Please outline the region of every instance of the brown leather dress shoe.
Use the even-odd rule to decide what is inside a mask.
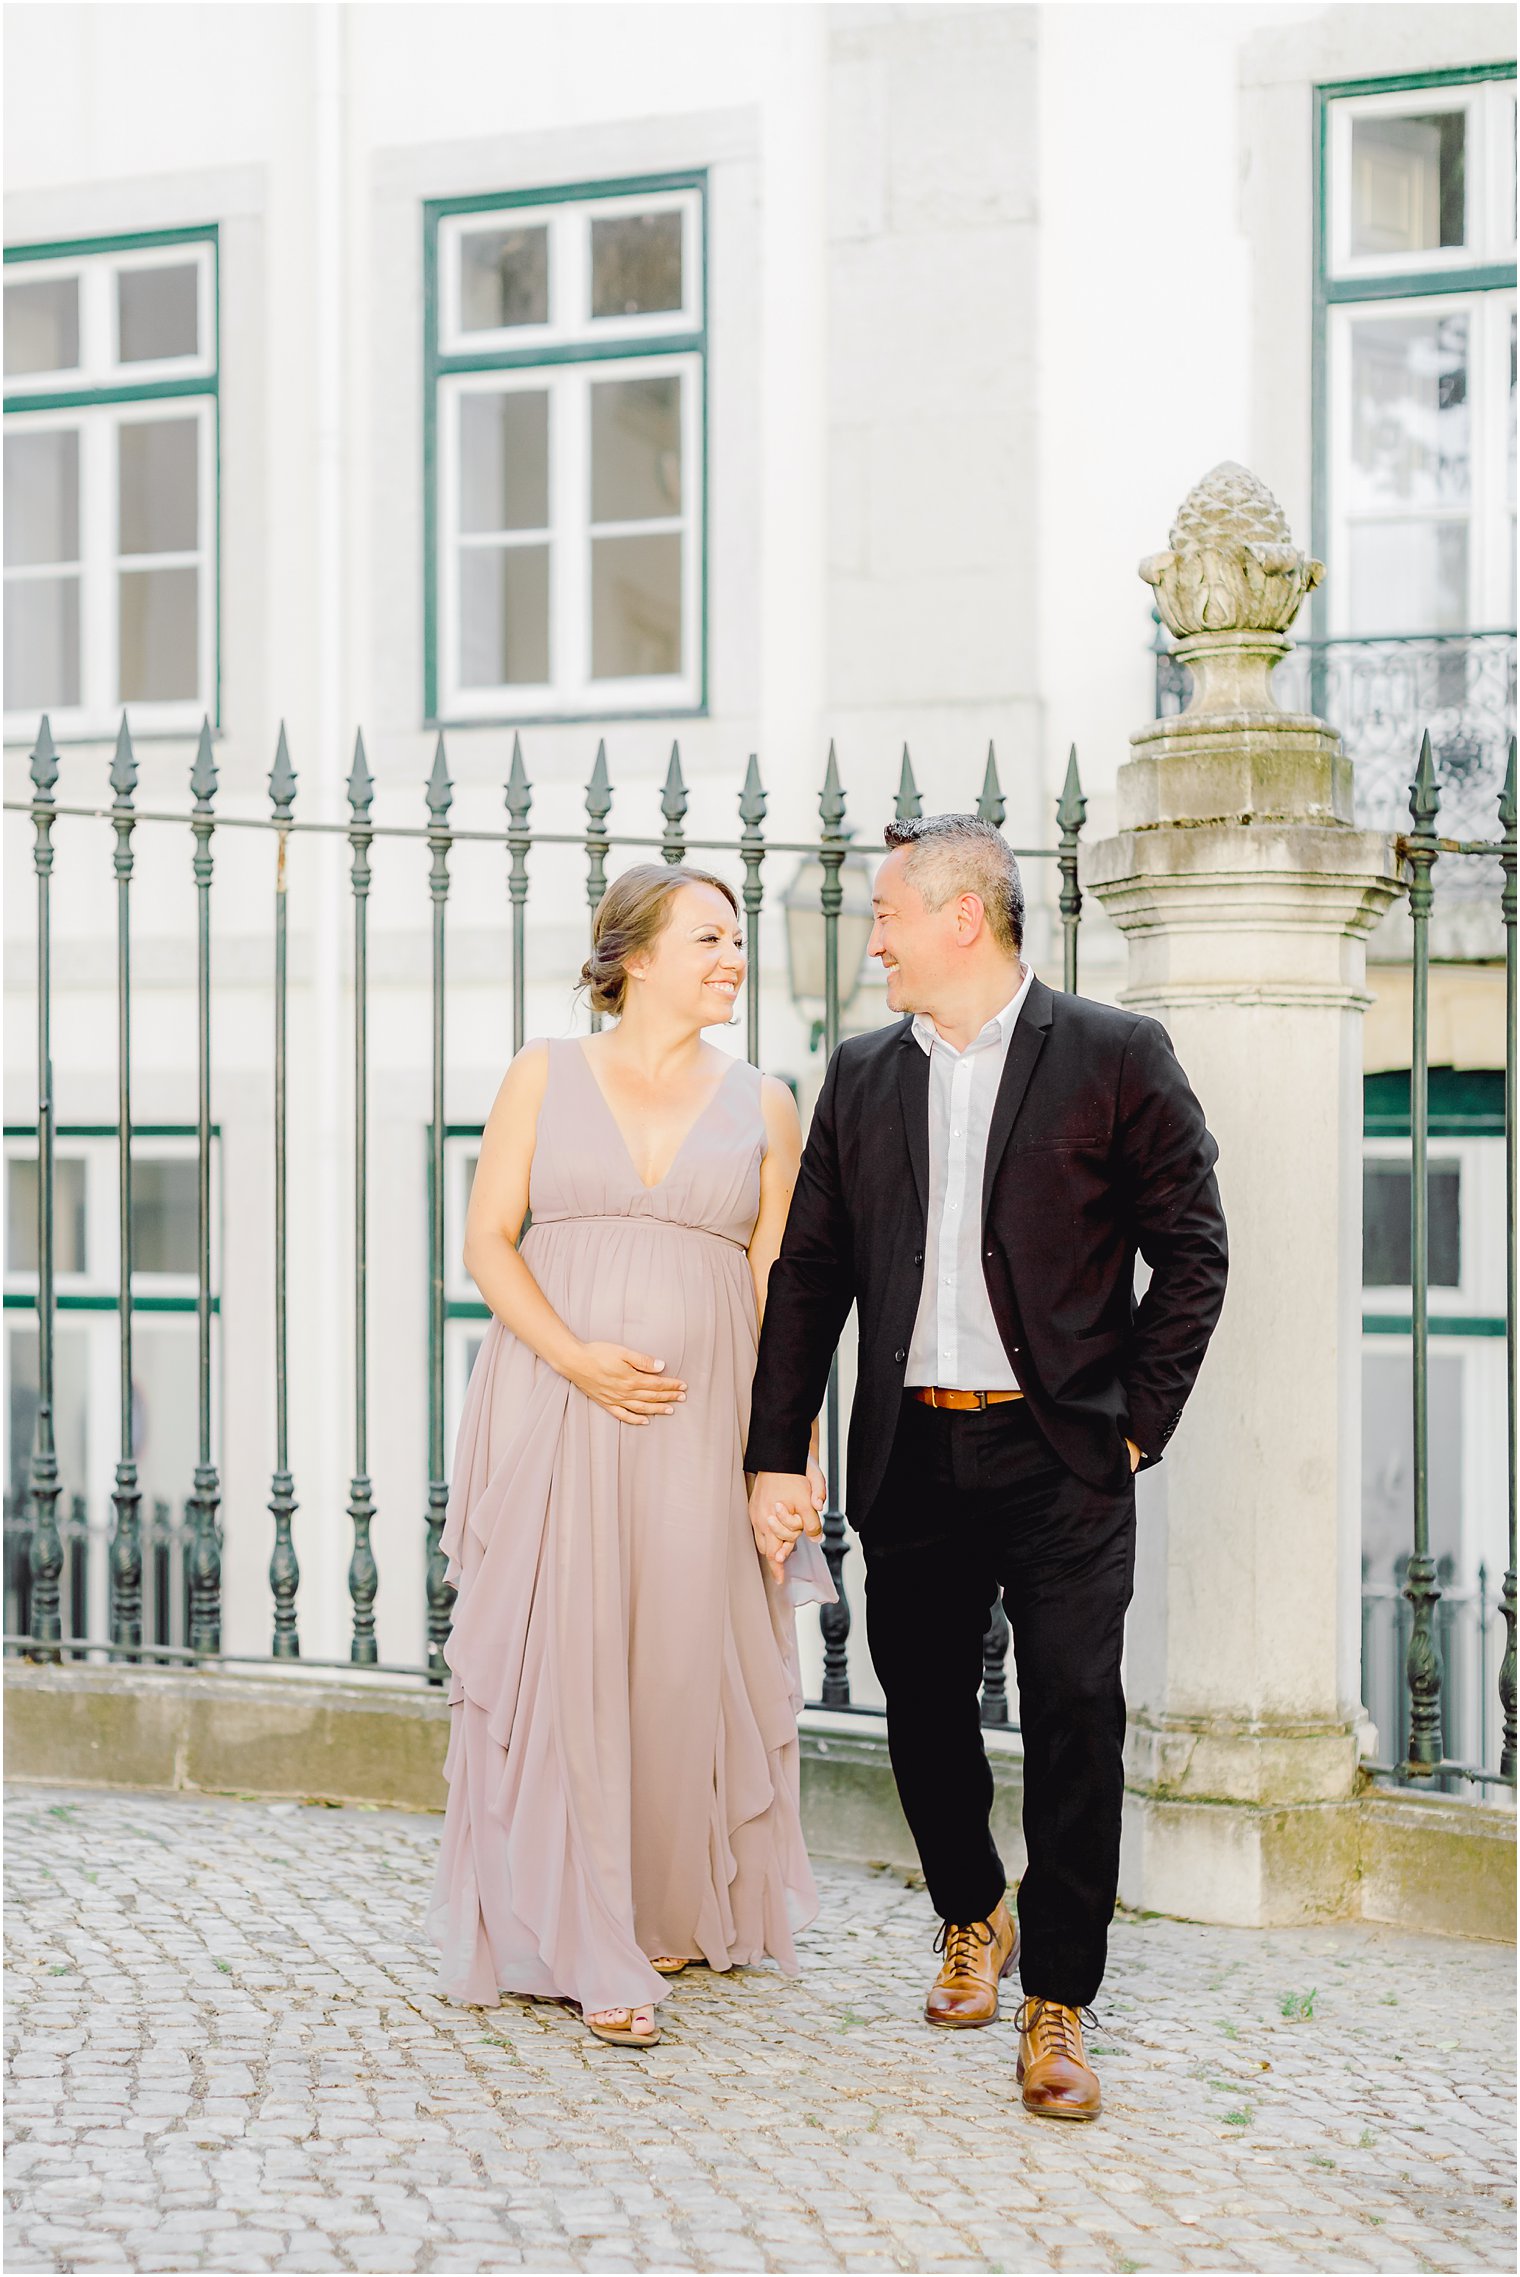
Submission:
[[[1095,2120],[1103,2108],[1099,2081],[1086,2061],[1081,2021],[1096,2022],[1091,2013],[1056,2002],[1029,1997],[1023,2001],[1016,2020],[1021,2035],[1017,2068],[1024,2107],[1037,2115],[1073,2120]]]
[[[931,2023],[952,2027],[980,2026],[996,2020],[999,2010],[998,1984],[1015,1966],[1019,1948],[1018,1930],[1005,1902],[1000,1902],[986,1920],[969,1924],[943,1923],[934,1948],[945,1955],[941,1969],[926,1998],[925,2015]]]

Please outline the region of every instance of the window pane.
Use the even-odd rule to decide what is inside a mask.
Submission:
[[[1465,519],[1443,522],[1400,519],[1353,524],[1349,534],[1349,589],[1348,628],[1353,634],[1436,633],[1468,630],[1468,525]]]
[[[681,375],[670,373],[656,377],[595,383],[591,389],[592,518],[597,524],[678,515],[682,504],[681,431]]]
[[[198,1269],[198,1172],[194,1159],[133,1159],[132,1170],[132,1233],[134,1273],[193,1273]]]
[[[591,220],[591,315],[598,318],[678,310],[683,306],[682,255],[683,214],[676,210]]]
[[[6,284],[4,291],[4,370],[7,377],[74,370],[79,362],[79,284],[75,277]]]
[[[198,542],[198,424],[195,419],[124,422],[118,430],[119,472],[119,552],[124,555],[194,550]]]
[[[55,1156],[54,1175],[54,1265],[58,1273],[78,1273],[86,1270],[86,1188],[85,1163],[79,1156]],[[37,1216],[38,1206],[38,1173],[35,1159],[13,1158],[7,1161],[7,1218],[6,1265],[8,1271],[34,1273],[38,1270]]]
[[[4,436],[4,558],[6,567],[73,562],[79,559],[79,436],[77,430],[18,431]]]
[[[1459,504],[1468,500],[1470,475],[1470,427],[1468,374],[1468,320],[1465,314],[1358,318],[1351,331],[1351,463],[1347,501],[1354,509],[1383,504]]]
[[[1462,110],[1423,116],[1355,118],[1352,127],[1351,248],[1353,255],[1412,254],[1465,244],[1465,114]]]
[[[470,393],[460,397],[460,528],[467,533],[546,528],[549,518],[549,400],[547,392],[515,390],[489,394]]]
[[[192,356],[198,352],[198,266],[194,264],[123,270],[117,276],[118,360],[123,363]]]
[[[198,684],[197,627],[199,571],[192,566],[148,571],[122,571],[119,581],[119,628],[120,696],[122,701],[165,700],[196,696]]]
[[[1375,1343],[1363,1356],[1363,1440],[1362,1557],[1372,1578],[1386,1581],[1412,1550],[1413,1469],[1412,1426],[1412,1360],[1408,1350],[1379,1351]],[[1463,1355],[1435,1350],[1430,1353],[1429,1396],[1429,1510],[1432,1553],[1439,1559],[1458,1554],[1462,1540],[1463,1404]]]
[[[133,1437],[146,1518],[154,1502],[162,1498],[178,1510],[190,1484],[198,1453],[198,1376],[195,1323],[135,1313],[133,1327]]]
[[[1363,1281],[1367,1287],[1409,1287],[1412,1254],[1410,1216],[1412,1175],[1409,1164],[1386,1160],[1368,1160],[1364,1165],[1364,1236]],[[1429,1279],[1432,1287],[1457,1287],[1460,1280],[1460,1164],[1448,1160],[1429,1163],[1428,1206]]]
[[[460,677],[463,687],[542,684],[549,680],[549,549],[546,544],[495,548],[460,549],[461,650]]]
[[[680,532],[594,539],[593,544],[593,605],[592,674],[597,679],[676,674],[682,669],[681,551]]]
[[[540,226],[467,231],[460,239],[461,276],[460,281],[461,330],[469,332],[547,323],[549,312],[548,228]]]
[[[80,600],[78,576],[6,581],[4,611],[5,707],[14,711],[51,710],[80,703]]]

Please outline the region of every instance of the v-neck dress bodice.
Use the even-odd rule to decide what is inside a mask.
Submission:
[[[669,1989],[648,1956],[701,1956],[718,1970],[769,1956],[795,1970],[793,1930],[817,1910],[799,1817],[795,1613],[760,1561],[747,1520],[742,1464],[759,1330],[748,1248],[758,1214],[765,1137],[759,1072],[740,1061],[724,1072],[658,1184],[646,1187],[580,1043],[552,1041],[528,1190],[531,1220],[520,1250],[552,1307],[582,1341],[615,1341],[659,1359],[688,1389],[672,1416],[641,1427],[620,1424],[493,1318],[475,1361],[462,1414],[442,1545],[458,1598],[446,1655],[452,1674],[447,1808],[428,1926],[440,1951],[439,1990],[457,2000],[493,2005],[502,1992],[572,1998],[591,2010],[659,2000]]]

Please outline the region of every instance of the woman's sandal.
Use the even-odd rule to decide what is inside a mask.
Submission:
[[[688,1957],[660,1956],[651,1958],[649,1964],[656,1972],[668,1977],[677,1975],[693,1963]]]
[[[661,2039],[660,2027],[654,2023],[652,2006],[645,2004],[637,2007],[594,2012],[582,2011],[583,2020],[594,2035],[610,2044],[643,2047],[653,2046]],[[646,2031],[634,2030],[634,2022],[641,2014],[650,2017],[650,2029]],[[627,2019],[626,2023],[616,2024],[601,2019],[619,2017]]]

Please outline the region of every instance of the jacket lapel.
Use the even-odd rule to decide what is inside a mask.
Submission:
[[[911,1018],[903,1026],[899,1048],[899,1086],[905,1134],[921,1213],[927,1218],[929,1163],[929,1058],[915,1038]]]
[[[997,1172],[1042,1049],[1053,1016],[1054,1000],[1052,991],[1035,976],[1031,983],[1010,1042],[989,1129],[982,1195],[982,1222],[985,1227]]]

